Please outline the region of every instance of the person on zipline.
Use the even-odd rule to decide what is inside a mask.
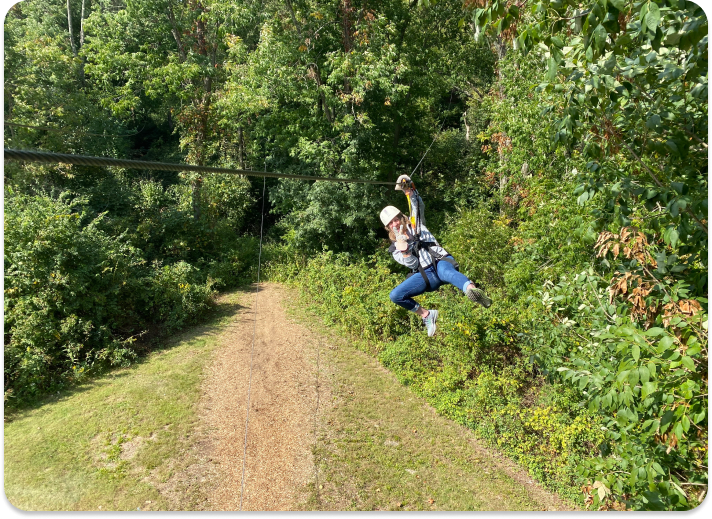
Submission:
[[[390,236],[391,244],[388,250],[397,262],[411,269],[411,272],[404,281],[390,292],[390,298],[392,302],[414,313],[423,319],[429,338],[435,334],[438,311],[422,307],[412,298],[425,292],[436,291],[443,283],[449,283],[461,289],[470,300],[488,308],[491,304],[491,299],[464,275],[459,272],[459,266],[453,257],[439,245],[435,238],[419,219],[417,208],[415,212],[415,224],[411,225],[403,214],[396,207],[388,206],[380,212],[380,218]]]

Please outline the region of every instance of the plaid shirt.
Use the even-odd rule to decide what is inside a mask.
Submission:
[[[417,258],[408,251],[409,255],[405,257],[404,253],[395,249],[395,243],[389,249],[395,261],[413,270],[418,268],[418,259],[422,268],[426,268],[433,263],[430,253],[427,249],[419,251],[419,257]],[[421,229],[420,238],[421,242],[433,242],[438,245],[431,247],[433,253],[439,257],[444,257],[450,255],[445,249],[441,247],[431,232],[421,222],[420,231]],[[409,226],[406,230],[409,239],[407,243],[411,244],[413,235],[412,227]]]

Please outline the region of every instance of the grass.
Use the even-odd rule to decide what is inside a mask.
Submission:
[[[572,508],[532,485],[530,479],[518,467],[479,445],[467,429],[441,416],[421,398],[415,395],[374,359],[356,348],[354,341],[334,338],[332,328],[320,352],[320,376],[329,379],[328,390],[321,395],[321,423],[313,451],[318,474],[307,490],[308,497],[300,509],[307,510],[537,510]],[[295,310],[296,317],[314,330],[325,329],[320,320],[305,310]]]
[[[198,462],[192,437],[198,432],[195,411],[199,396],[204,367],[218,343],[217,338],[220,328],[236,314],[241,293],[235,292],[224,297],[207,322],[175,337],[162,348],[131,367],[114,371],[71,390],[55,394],[35,405],[5,417],[5,438],[4,455],[5,493],[10,503],[21,510],[137,510],[200,509],[205,499],[205,489],[199,478],[192,480],[175,476],[186,473],[186,468]]]

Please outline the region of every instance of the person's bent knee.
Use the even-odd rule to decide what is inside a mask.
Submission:
[[[393,289],[390,293],[389,295],[390,299],[394,304],[398,304],[402,303],[403,299],[398,292],[397,289]]]

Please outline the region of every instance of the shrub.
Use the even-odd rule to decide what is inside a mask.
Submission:
[[[491,213],[481,206],[475,209],[460,212],[448,223],[448,231],[442,236],[442,244],[460,263],[462,271],[467,273],[470,278],[488,288],[502,288],[504,284],[504,265],[508,263],[513,250],[510,242],[513,232],[503,219],[493,219]]]
[[[139,252],[128,244],[125,235],[111,237],[99,229],[100,217],[92,219],[81,211],[82,200],[19,195],[7,188],[5,197],[5,391],[11,390],[15,396],[30,395],[61,385],[65,379],[73,379],[99,365],[125,364],[134,356],[128,335],[118,333],[135,315],[130,291],[135,287],[131,280],[135,270],[141,268],[142,260]]]
[[[212,281],[201,283],[198,269],[182,260],[174,264],[153,269],[150,279],[150,308],[154,311],[161,321],[165,322],[168,330],[174,330],[184,325],[196,322],[197,317],[210,307],[215,292],[212,287]]]

